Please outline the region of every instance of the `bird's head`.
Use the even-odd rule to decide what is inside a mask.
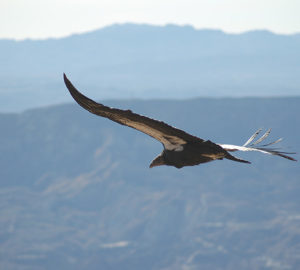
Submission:
[[[152,168],[156,166],[166,165],[165,159],[163,153],[162,153],[156,157],[151,163],[149,167]]]

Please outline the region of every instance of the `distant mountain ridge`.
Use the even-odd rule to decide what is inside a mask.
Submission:
[[[62,81],[62,73],[66,72],[74,83],[97,99],[126,98],[187,98],[200,96],[215,97],[230,96],[234,97],[253,96],[298,96],[300,92],[300,34],[290,35],[279,35],[266,31],[253,31],[240,34],[229,34],[216,30],[197,30],[190,26],[181,26],[173,25],[159,26],[127,24],[109,26],[89,33],[74,35],[59,39],[15,41],[11,40],[0,40],[0,111],[19,111],[30,108],[66,102],[70,100]]]

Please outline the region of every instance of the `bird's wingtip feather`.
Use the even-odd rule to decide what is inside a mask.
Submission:
[[[63,78],[66,84],[67,81],[69,81],[65,73],[63,73]]]

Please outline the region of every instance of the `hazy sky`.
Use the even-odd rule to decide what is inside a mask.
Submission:
[[[115,23],[131,22],[163,25],[167,23],[184,24],[190,24],[197,28],[214,28],[221,29],[227,32],[241,32],[256,29],[267,29],[277,33],[291,33],[300,32],[300,0],[0,0],[0,38],[14,38],[18,39],[29,38],[36,38],[59,37],[91,30]]]

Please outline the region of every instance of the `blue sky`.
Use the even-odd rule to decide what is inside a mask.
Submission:
[[[92,30],[115,23],[133,22],[160,25],[171,23],[182,25],[189,24],[199,29],[206,28],[221,29],[226,32],[237,33],[257,29],[266,29],[274,32],[287,34],[300,32],[300,0],[295,0],[0,0],[0,38],[15,38],[13,39],[60,37]]]

